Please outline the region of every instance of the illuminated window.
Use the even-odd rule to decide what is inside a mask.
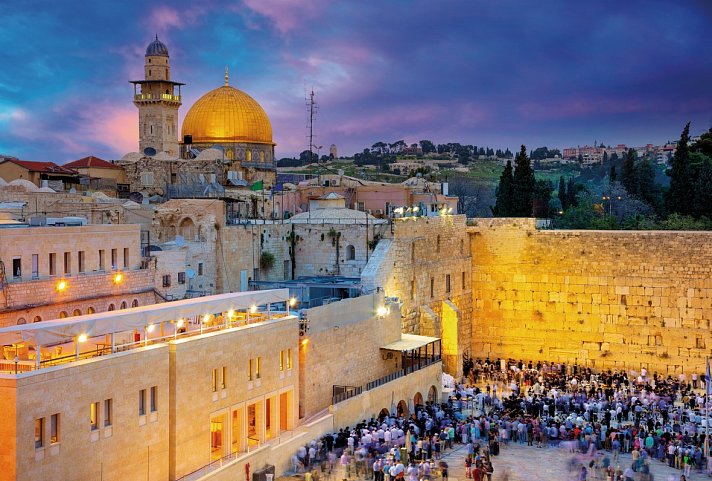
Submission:
[[[52,414],[50,420],[50,444],[57,444],[60,440],[60,414]]]
[[[78,271],[81,273],[85,272],[86,268],[85,261],[85,251],[79,251],[78,254]]]
[[[221,385],[221,389],[226,389],[227,385],[227,367],[223,365],[222,370]]]
[[[92,431],[97,430],[99,426],[99,411],[100,407],[99,402],[95,402],[90,404],[90,425]]]
[[[69,317],[66,311],[61,311],[59,314],[59,318],[61,319]]]
[[[255,368],[256,366],[255,373],[255,377],[256,379],[260,379],[261,377],[261,357],[257,357],[256,359]]]
[[[248,381],[252,381],[254,378],[253,371],[254,373],[254,361],[253,359],[249,359],[248,364]]]
[[[279,358],[279,369],[280,371],[284,371],[285,363],[285,351],[280,351]]]
[[[35,440],[35,448],[42,448],[44,445],[44,431],[45,427],[44,422],[44,418],[35,419],[34,425],[35,435],[34,434]]]
[[[218,390],[218,369],[216,368],[212,370],[212,391],[215,392]]]
[[[286,359],[287,369],[290,370],[292,369],[292,353],[291,348],[287,350],[287,357]]]
[[[75,309],[73,312],[72,316],[81,316],[81,310],[79,309]]]

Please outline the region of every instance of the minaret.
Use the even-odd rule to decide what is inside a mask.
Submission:
[[[157,153],[164,152],[174,157],[179,157],[178,122],[178,110],[181,104],[181,86],[186,84],[170,81],[170,65],[168,49],[156,36],[155,40],[148,45],[145,56],[145,71],[144,80],[129,81],[134,85],[134,103],[139,111],[139,152],[144,153],[146,148],[153,148]]]

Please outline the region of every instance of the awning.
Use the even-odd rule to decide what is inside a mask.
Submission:
[[[401,334],[401,339],[380,348],[384,350],[398,351],[402,352],[417,349],[426,345],[440,340],[439,338],[409,334]]]
[[[148,325],[180,319],[186,319],[211,314],[226,312],[230,310],[247,310],[253,305],[258,306],[289,301],[289,289],[273,289],[275,290],[254,291],[222,294],[132,308],[27,324],[0,328],[0,345],[7,345],[22,342],[44,345],[65,341],[81,334],[91,337],[137,329],[141,330]]]

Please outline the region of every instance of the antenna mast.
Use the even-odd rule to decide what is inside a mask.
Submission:
[[[314,122],[318,109],[318,107],[315,98],[315,93],[312,87],[310,92],[306,95],[305,99],[308,112],[308,123],[307,127],[308,131],[309,151],[310,152],[309,161],[313,163],[314,157],[314,153],[313,151],[315,146],[313,141],[314,139]],[[318,164],[318,158],[317,161]]]

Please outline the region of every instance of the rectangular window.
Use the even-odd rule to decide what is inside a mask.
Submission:
[[[49,275],[52,276],[56,275],[56,253],[50,253],[49,256]]]
[[[203,275],[203,263],[199,263],[198,266],[198,275]]]
[[[253,359],[249,359],[248,364],[248,381],[253,381],[254,377],[253,372],[254,374],[254,361]]]
[[[218,369],[216,368],[212,370],[212,391],[215,392],[218,390]]]
[[[92,431],[99,429],[99,414],[100,406],[99,402],[95,402],[90,405],[90,425]]]
[[[116,269],[118,269],[118,249],[113,248],[115,249],[111,249],[111,268],[115,270]]]
[[[411,299],[415,299],[415,280],[411,280],[410,287],[410,297]]]
[[[147,415],[146,414],[146,391],[147,390],[143,389],[139,391],[139,416]]]
[[[71,253],[69,252],[65,252],[64,255],[64,274],[67,275],[71,274]]]
[[[227,383],[227,367],[223,365],[222,370],[221,385],[221,389],[226,389]]]
[[[178,275],[178,284],[185,284],[185,272],[179,272]]]
[[[285,351],[280,351],[279,356],[279,369],[280,371],[284,371],[285,359]]]
[[[451,289],[451,283],[450,285],[451,278],[450,274],[446,274],[445,281],[445,283],[446,293],[450,293]]]
[[[13,271],[12,269],[13,277],[16,278],[21,278],[22,276],[21,258],[14,258],[12,261],[12,265]]]
[[[39,277],[39,255],[37,254],[33,254],[31,259],[32,265],[32,278],[34,279],[38,279]]]
[[[171,275],[169,274],[163,276],[163,287],[170,287],[171,285]]]
[[[430,296],[431,298],[434,297],[434,281],[435,283],[434,277],[431,277],[430,282]]]
[[[105,269],[105,250],[101,249],[100,251],[99,249],[99,269],[100,271],[104,271]]]
[[[44,428],[45,430],[44,422],[44,418],[35,419],[35,449],[44,447]]]
[[[123,251],[123,266],[125,269],[129,268],[129,263],[130,257],[129,252],[129,248],[124,248]]]
[[[104,427],[108,427],[112,425],[113,407],[113,399],[106,399],[104,402]]]
[[[463,270],[462,275],[462,289],[465,290],[466,288],[466,274]]]
[[[79,251],[78,254],[78,272],[82,273],[85,272],[86,268],[85,261],[85,251]]]
[[[286,359],[287,369],[290,370],[292,369],[292,353],[291,348],[287,350],[287,357]]]
[[[50,444],[57,444],[60,440],[60,425],[59,414],[52,414],[50,420],[51,420],[50,425]]]
[[[256,379],[260,379],[261,377],[261,357],[257,357],[256,359],[255,368],[255,377]]]
[[[150,406],[151,412],[156,412],[157,410],[157,397],[158,393],[157,386],[152,386],[150,392]]]

